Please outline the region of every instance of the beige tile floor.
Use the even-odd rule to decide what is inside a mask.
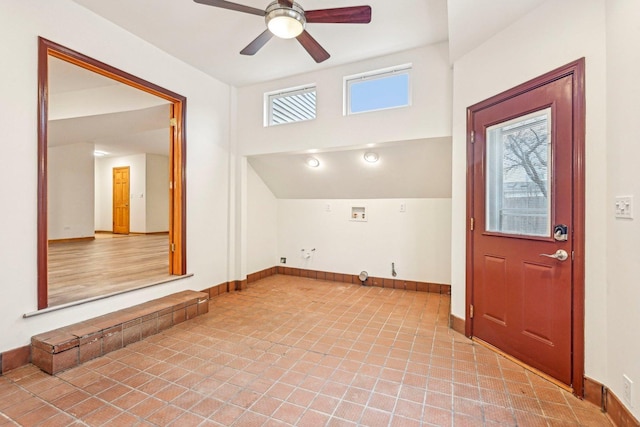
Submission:
[[[577,398],[448,328],[449,296],[351,285],[287,276],[272,276],[251,285],[247,290],[218,297],[210,302],[210,312],[152,337],[52,377],[29,365],[0,376],[0,426],[134,425],[145,426],[360,426],[606,426],[611,424],[598,408]]]

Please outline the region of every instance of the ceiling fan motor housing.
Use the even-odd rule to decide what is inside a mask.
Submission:
[[[277,37],[286,39],[296,37],[303,32],[306,24],[306,20],[304,11],[296,2],[291,2],[291,7],[281,4],[277,1],[273,1],[267,8],[265,12],[265,21],[270,31]]]

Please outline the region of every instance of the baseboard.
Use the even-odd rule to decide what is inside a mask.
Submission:
[[[465,333],[465,319],[460,318],[451,314],[450,313],[449,320],[449,327],[455,331],[464,335]]]
[[[0,353],[0,373],[4,374],[9,371],[28,364],[31,363],[31,345],[21,347]]]
[[[69,238],[59,239],[52,239],[48,240],[48,244],[55,243],[66,243],[73,242],[90,241],[95,240],[95,236],[90,236],[86,237]]]
[[[128,234],[133,235],[167,235],[170,233],[167,231],[159,231],[157,232],[131,232]]]
[[[167,235],[170,233],[167,231],[158,231],[156,232],[129,232],[129,234],[138,235]],[[94,233],[97,234],[115,234],[111,231],[107,230],[95,230]]]
[[[279,274],[311,278],[313,279],[333,281],[361,285],[362,283],[357,275],[303,269],[280,266],[276,266],[247,276],[249,284],[260,279],[262,275],[267,274],[275,269],[275,272],[270,274]],[[425,282],[402,280],[404,279],[394,279],[374,277],[368,277],[364,285],[368,286],[425,292],[450,295],[451,285]]]
[[[630,411],[610,389],[597,381],[585,376],[584,380],[585,400],[600,407],[614,425],[621,427],[639,427],[640,423],[631,413]]]
[[[605,395],[603,390],[606,388],[602,384],[585,376],[584,381],[584,400],[585,400],[601,408],[605,412],[606,404],[604,398]]]
[[[273,275],[278,274],[277,267],[271,267],[257,272],[255,272],[247,275],[245,286],[252,283],[265,278]]]

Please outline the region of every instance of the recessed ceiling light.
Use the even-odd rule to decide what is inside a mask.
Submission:
[[[374,163],[378,161],[379,160],[379,156],[377,153],[373,152],[367,152],[364,154],[364,158],[367,162],[372,163]]]
[[[308,157],[305,161],[306,165],[309,167],[318,167],[320,164],[319,160],[317,158],[313,157]]]
[[[97,157],[101,157],[105,156],[110,153],[104,152],[106,151],[95,150],[94,152],[94,156]]]

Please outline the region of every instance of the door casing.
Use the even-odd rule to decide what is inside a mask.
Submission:
[[[577,60],[469,107],[467,111],[467,179],[466,272],[466,296],[465,335],[473,339],[473,328],[471,307],[473,303],[473,232],[472,228],[474,201],[473,196],[474,182],[473,178],[474,154],[472,139],[473,121],[474,113],[564,77],[571,76],[573,81],[572,93],[573,115],[573,186],[574,190],[573,211],[573,223],[574,245],[572,281],[572,386],[574,394],[582,397],[584,393],[584,311],[585,221],[585,77],[585,58]]]
[[[48,307],[48,236],[47,213],[48,209],[47,146],[48,124],[48,57],[52,56],[166,100],[170,102],[171,121],[169,134],[170,142],[170,211],[169,237],[170,241],[169,260],[169,275],[185,275],[187,270],[186,252],[186,97],[171,91],[52,41],[39,37],[38,42],[38,173],[37,268],[38,273],[37,290],[37,301],[38,311]]]

